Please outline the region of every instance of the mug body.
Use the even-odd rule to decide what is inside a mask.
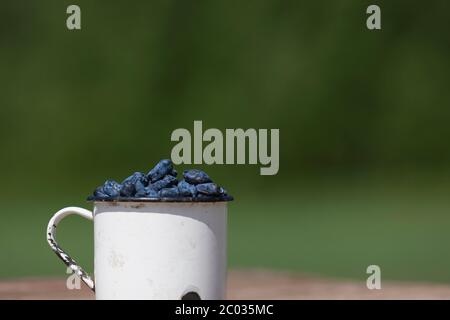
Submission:
[[[96,299],[173,299],[178,300],[184,298],[215,299],[225,299],[227,256],[227,202],[103,202],[94,202],[94,231],[95,251],[94,266]]]

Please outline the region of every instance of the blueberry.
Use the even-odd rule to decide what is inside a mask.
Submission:
[[[126,182],[124,182],[120,191],[120,195],[124,197],[132,197],[135,195],[136,191],[135,184],[134,184],[130,181]]]
[[[196,198],[200,200],[212,200],[217,199],[217,196],[213,195],[208,195],[199,193]]]
[[[109,196],[104,192],[103,187],[104,186],[101,186],[96,188],[93,194],[95,198],[104,199],[109,198]]]
[[[149,184],[149,187],[153,189],[158,191],[164,188],[166,188],[174,186],[178,184],[178,180],[174,177],[170,175],[166,175],[163,179],[157,181],[151,184]]]
[[[141,181],[137,181],[135,185],[135,191],[136,189],[135,197],[144,197],[146,196],[146,192],[145,188],[146,188],[142,182]]]
[[[204,172],[200,170],[194,169],[190,169],[192,170],[187,170],[183,172],[183,175],[186,181],[187,182],[191,184],[201,184],[205,183],[212,182],[211,178]]]
[[[196,188],[199,193],[206,195],[214,195],[212,196],[222,195],[224,192],[223,188],[214,183],[202,183],[204,184],[200,184],[196,185]]]
[[[144,195],[144,190],[143,190],[148,184],[148,180],[146,176],[146,175],[141,172],[135,172],[130,176],[125,179],[122,183],[122,187],[120,191],[120,195],[124,197],[131,197],[135,196],[140,197]]]
[[[135,184],[135,186],[136,192],[143,191],[144,191],[145,187],[145,186],[141,181],[137,181]]]
[[[169,174],[170,175],[176,177],[177,177],[178,173],[176,169],[174,167]]]
[[[195,186],[188,183],[184,180],[183,180],[178,183],[178,188],[180,195],[187,197],[195,197],[197,193]]]
[[[149,181],[153,183],[154,182],[158,180],[171,173],[173,169],[173,165],[171,161],[172,160],[164,159],[159,162],[153,169],[148,172],[147,177]]]
[[[145,190],[145,197],[152,198],[159,198],[159,192],[157,190],[153,189],[150,187],[146,187]]]
[[[111,180],[106,181],[102,186],[98,187],[88,199],[94,200],[101,199],[109,200],[119,197],[133,198],[131,197],[160,199],[160,197],[169,198],[188,197],[197,198],[201,201],[224,201],[232,199],[223,188],[212,182],[211,178],[203,171],[195,169],[183,171],[184,180],[179,182],[177,178],[177,171],[173,166],[171,160],[166,159],[160,161],[155,167],[146,174],[137,171],[127,178],[120,184],[115,181]]]
[[[125,179],[122,183],[122,184],[129,183],[135,184],[139,181],[145,186],[149,185],[148,184],[148,180],[146,175],[141,172],[135,172],[130,176]]]
[[[145,190],[141,190],[143,191],[137,191],[134,196],[136,198],[144,198],[146,197],[146,193]]]
[[[174,198],[180,196],[179,191],[177,187],[174,187],[170,188],[165,188],[161,189],[160,194],[161,197],[164,198]]]
[[[109,197],[114,198],[119,196],[121,188],[121,185],[116,182],[117,181],[112,180],[108,180],[104,183],[103,188],[103,193],[107,195]]]

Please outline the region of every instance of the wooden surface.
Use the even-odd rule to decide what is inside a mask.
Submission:
[[[265,271],[235,271],[229,271],[228,288],[228,299],[450,299],[450,285],[416,283],[382,282],[382,290],[368,290],[364,281],[346,281],[304,276],[291,273],[280,273]],[[0,299],[94,299],[93,293],[83,285],[81,290],[67,290],[65,280],[61,278],[30,278],[28,279],[6,280],[0,281]]]

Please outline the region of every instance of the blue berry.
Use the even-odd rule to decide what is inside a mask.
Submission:
[[[169,174],[170,175],[176,177],[177,177],[178,173],[176,169],[174,167]]]
[[[187,170],[183,172],[184,179],[188,182],[188,183],[198,185],[196,184],[201,184],[205,183],[212,182],[211,178],[204,172],[200,170],[194,169],[190,169],[192,170]]]
[[[141,181],[137,181],[135,185],[135,191],[136,189],[135,197],[145,197],[146,193],[145,187],[143,183]]]
[[[137,192],[141,192],[141,191],[143,192],[145,188],[145,186],[141,181],[137,181],[135,184],[136,193]]]
[[[149,187],[146,187],[145,190],[145,197],[152,198],[159,198],[159,192],[156,190]]]
[[[206,200],[216,199],[216,196],[212,195],[208,195],[199,193],[198,192],[197,199],[208,199]]]
[[[174,198],[180,196],[179,191],[177,187],[174,187],[170,188],[165,188],[161,189],[160,194],[161,197],[164,198]]]
[[[224,191],[221,187],[214,183],[202,183],[204,184],[200,184],[196,185],[196,188],[199,193],[206,195],[212,195],[214,196],[221,195],[225,192]]]
[[[142,196],[143,190],[144,187],[148,185],[148,180],[146,176],[146,175],[141,172],[135,172],[130,176],[125,179],[122,183],[122,187],[120,191],[120,195],[124,197],[132,197],[136,195],[136,193],[139,193],[138,197]]]
[[[121,185],[115,181],[113,180],[108,180],[104,183],[103,188],[103,193],[107,195],[109,197],[114,198],[119,196],[121,188]]]
[[[158,191],[164,188],[166,188],[174,186],[178,184],[178,179],[171,175],[167,175],[162,179],[157,181],[151,184],[149,184],[149,187],[153,189]]]
[[[154,199],[167,198],[177,198],[181,197],[185,198],[198,199],[197,201],[228,201],[232,199],[223,188],[212,182],[211,178],[204,172],[197,169],[187,170],[183,172],[184,180],[179,182],[177,178],[177,171],[173,166],[171,160],[166,159],[160,161],[155,167],[146,174],[137,171],[127,178],[120,184],[112,180],[108,180],[94,191],[92,196],[88,197],[89,200],[103,199],[108,200],[114,199],[119,197],[130,198],[134,197],[139,198],[150,198]],[[182,201],[182,198],[177,201]]]
[[[184,180],[183,180],[178,183],[178,189],[181,196],[190,197],[195,197],[197,193],[195,186],[188,183]]]
[[[104,186],[99,186],[101,187],[97,187],[94,192],[94,197],[97,198],[102,199],[106,199],[110,197],[105,193],[104,194],[103,187]]]
[[[148,184],[148,180],[146,175],[141,172],[135,172],[130,176],[125,179],[122,183],[122,184],[129,183],[135,184],[139,181],[145,186],[149,185]]]
[[[172,160],[164,159],[159,162],[153,169],[148,172],[147,176],[148,180],[152,183],[157,181],[158,180],[171,173],[173,169],[173,165],[171,161]]]
[[[123,197],[132,197],[135,195],[136,191],[135,184],[134,184],[130,181],[129,181],[122,184],[122,187],[120,191],[120,195]]]

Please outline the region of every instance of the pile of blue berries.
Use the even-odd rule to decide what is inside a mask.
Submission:
[[[87,200],[101,200],[105,201],[122,200],[126,200],[131,201],[139,199],[145,199],[159,201],[229,201],[233,199],[223,188],[213,182],[209,176],[203,171],[194,169],[183,171],[183,180],[179,181],[177,177],[178,174],[170,160],[166,159],[160,161],[155,167],[146,174],[140,172],[136,172],[127,178],[121,184],[113,180],[108,180],[94,191],[93,195],[89,196]]]

